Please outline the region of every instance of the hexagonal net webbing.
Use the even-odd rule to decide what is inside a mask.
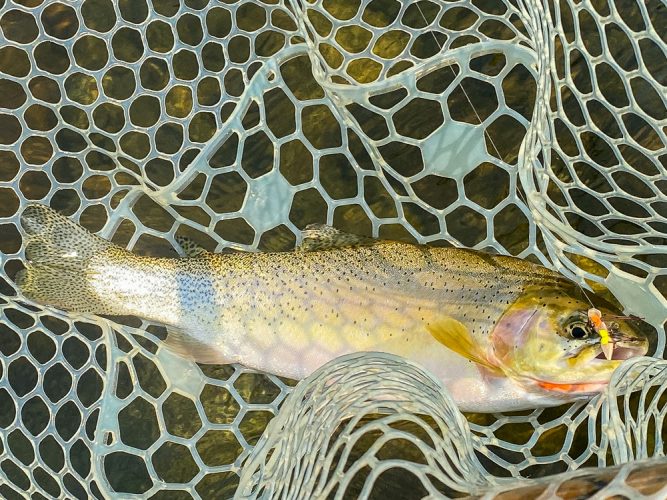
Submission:
[[[0,0],[0,495],[9,498],[140,496],[174,498],[224,498],[234,496],[383,495],[472,494],[517,478],[543,476],[586,466],[603,466],[662,454],[664,364],[641,359],[627,363],[616,375],[607,393],[589,403],[508,414],[460,414],[437,381],[417,366],[390,356],[347,357],[293,390],[295,382],[235,365],[196,365],[164,349],[165,328],[134,317],[108,319],[65,312],[26,301],[12,280],[27,260],[20,214],[29,203],[47,204],[95,233],[141,255],[175,255],[182,252],[175,239],[184,235],[209,250],[292,250],[308,223],[325,223],[356,234],[421,243],[461,246],[531,259],[561,272],[596,291],[608,290],[626,309],[656,328],[651,353],[663,358],[667,312],[666,44],[667,9],[661,0],[450,0],[266,0],[261,2],[197,0]]]

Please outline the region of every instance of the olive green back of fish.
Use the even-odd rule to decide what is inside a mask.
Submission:
[[[557,273],[523,260],[452,248],[434,248],[394,242],[378,242],[338,232],[332,228],[311,225],[305,232],[301,252],[264,254],[244,253],[214,255],[190,249],[197,257],[181,259],[176,266],[172,259],[137,258],[93,234],[43,205],[31,205],[23,213],[22,222],[28,237],[27,246],[28,268],[17,276],[17,282],[26,296],[39,302],[75,311],[102,314],[127,314],[116,305],[110,304],[89,287],[86,273],[92,258],[101,255],[115,265],[144,267],[159,271],[195,276],[213,273],[219,289],[227,290],[223,303],[229,305],[246,298],[245,290],[271,289],[295,300],[282,300],[275,304],[282,308],[299,307],[300,290],[334,281],[339,287],[323,287],[322,293],[343,293],[346,288],[360,289],[365,295],[377,294],[379,289],[406,298],[414,292],[421,297],[432,300],[434,307],[442,308],[442,313],[460,320],[472,317],[473,333],[485,333],[506,307],[530,284],[572,286]]]

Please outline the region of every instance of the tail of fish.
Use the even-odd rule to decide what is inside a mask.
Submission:
[[[91,258],[115,245],[95,235],[44,205],[29,205],[21,215],[21,223],[25,230],[27,237],[26,246],[27,268],[19,272],[14,279],[26,297],[40,303],[56,306],[63,309],[85,313],[113,314],[94,292],[89,285],[87,270]]]

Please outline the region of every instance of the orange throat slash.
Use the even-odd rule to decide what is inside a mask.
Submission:
[[[541,388],[550,391],[566,393],[598,393],[607,385],[603,383],[585,383],[565,384],[536,380],[537,385]]]

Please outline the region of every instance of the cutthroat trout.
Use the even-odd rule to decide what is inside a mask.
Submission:
[[[134,315],[167,325],[169,348],[200,363],[233,363],[300,380],[328,361],[349,352],[376,351],[393,353],[421,364],[443,381],[462,411],[505,411],[547,406],[589,397],[604,388],[621,360],[647,353],[648,341],[623,320],[609,321],[620,312],[593,295],[616,348],[610,361],[601,352],[600,337],[586,315],[590,306],[576,284],[541,266],[518,259],[453,248],[433,248],[403,243],[365,240],[325,226],[307,229],[299,252],[213,254],[195,249],[196,257],[162,258],[138,256],[96,236],[41,204],[25,208],[21,220],[27,235],[27,266],[15,279],[27,299],[77,312],[110,315]]]

